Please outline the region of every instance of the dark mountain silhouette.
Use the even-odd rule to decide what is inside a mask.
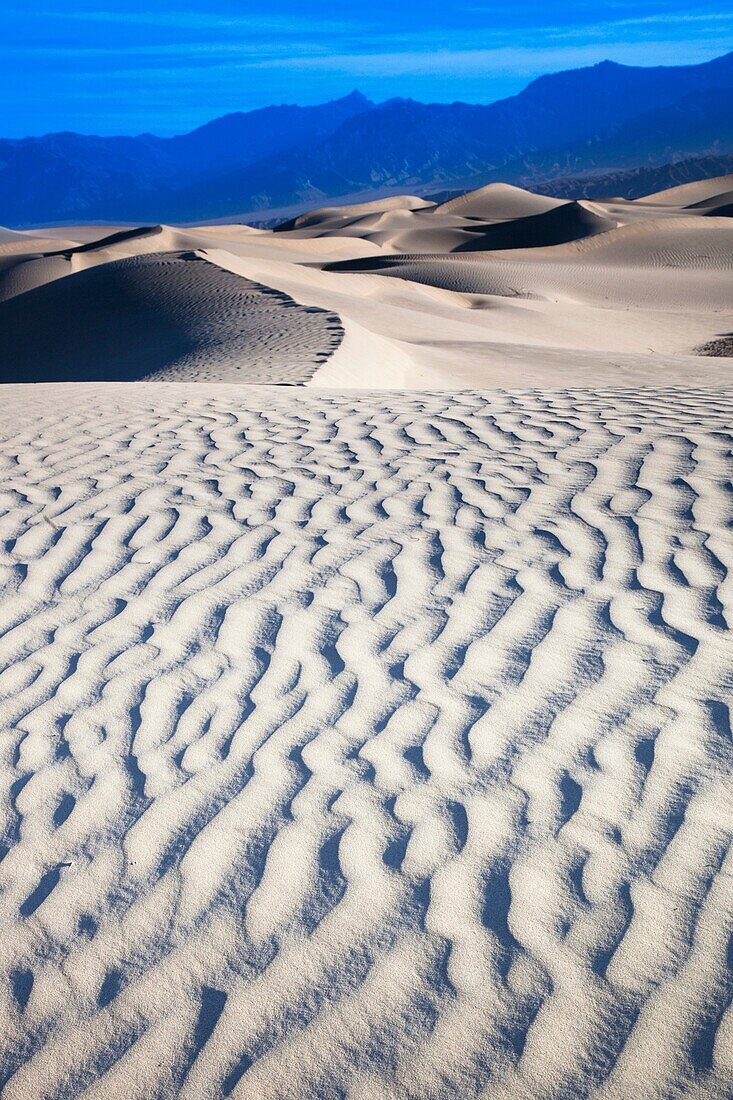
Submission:
[[[144,134],[134,138],[98,138],[67,134],[0,142],[0,223],[16,225],[85,220],[130,221],[189,221],[250,215],[281,207],[318,204],[330,197],[394,189],[417,191],[476,186],[499,178],[532,186],[551,179],[669,163],[682,158],[733,153],[733,114],[729,109],[733,79],[733,53],[701,65],[643,68],[610,63],[541,77],[516,96],[489,105],[425,104],[399,98],[376,106],[358,93],[316,108],[280,107],[222,117],[188,134],[165,140]]]
[[[685,96],[671,104],[644,111],[622,124],[618,124],[581,141],[521,157],[503,166],[501,176],[514,182],[532,183],[535,187],[545,181],[572,174],[597,174],[604,170],[661,165],[687,159],[696,154],[717,155],[733,152],[733,78],[730,87],[722,89],[704,89]]]
[[[0,140],[0,224],[47,221],[94,220],[136,220],[143,209],[171,210],[171,194],[183,184],[241,166],[301,144],[315,145],[350,117],[373,107],[372,103],[356,91],[345,98],[314,107],[280,106],[224,116],[187,134],[163,140],[147,133],[133,137],[101,137],[64,133],[31,138]]]
[[[545,183],[544,191],[554,197],[571,199],[576,198],[601,199],[617,196],[629,199],[635,199],[684,184],[733,174],[733,154],[692,158],[659,166],[648,166],[591,176],[562,177]]]

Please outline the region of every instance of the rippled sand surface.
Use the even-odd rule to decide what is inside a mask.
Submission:
[[[729,391],[706,389],[566,389],[436,393],[369,393],[145,383],[4,388],[0,420],[0,703],[2,770],[0,853],[0,1069],[6,1098],[432,1098],[725,1100],[733,1094],[732,672],[733,460]]]

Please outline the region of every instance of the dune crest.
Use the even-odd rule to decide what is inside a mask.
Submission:
[[[508,220],[547,212],[563,205],[565,200],[543,196],[509,184],[494,183],[449,200],[437,207],[436,214],[459,214],[465,217],[478,217],[491,220]]]
[[[4,335],[0,349],[0,382],[11,382],[20,374],[29,381],[139,381],[150,379],[201,381],[245,380],[251,383],[302,383],[308,380],[342,340],[342,327],[336,314],[301,307],[284,293],[238,278],[194,252],[145,252],[128,259],[103,261],[0,303],[0,327]],[[143,234],[145,241],[158,240],[160,233]]]
[[[657,204],[667,206],[676,206],[691,209],[716,200],[722,195],[730,194],[733,189],[733,175],[728,174],[721,176],[682,184],[647,196],[637,202],[645,204]]]

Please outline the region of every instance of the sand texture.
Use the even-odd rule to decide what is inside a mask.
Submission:
[[[20,376],[28,381],[141,380],[162,376],[171,381],[236,381],[242,374],[249,383],[306,383],[343,337],[339,319],[333,314],[300,306],[285,294],[241,278],[190,253],[154,253],[102,263],[70,277],[56,279],[0,305],[1,348],[0,353],[0,381],[9,382]],[[43,318],[43,329],[33,337],[35,318]]]
[[[311,211],[272,231],[242,225],[62,227],[0,234],[0,388],[0,1095],[7,1100],[732,1100],[733,1089],[733,176],[630,201],[565,202],[497,184],[439,205],[411,196]]]
[[[0,875],[3,1098],[424,1098],[726,1100],[733,1092],[733,926],[731,672],[733,470],[730,393],[707,390],[561,390],[444,394],[149,384],[5,387],[0,419],[2,821]]]

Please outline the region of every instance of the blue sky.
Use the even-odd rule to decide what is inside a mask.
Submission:
[[[374,0],[358,5],[338,0],[100,0],[95,5],[76,0],[0,0],[1,61],[0,68],[0,134],[12,137],[64,129],[93,133],[182,132],[223,113],[283,102],[314,103],[345,94],[356,87],[377,101],[399,95],[430,101],[488,102],[514,93],[543,72],[590,64],[605,59],[644,65],[700,62],[733,49],[733,0],[691,4],[686,0],[526,0],[518,3],[475,0]]]

